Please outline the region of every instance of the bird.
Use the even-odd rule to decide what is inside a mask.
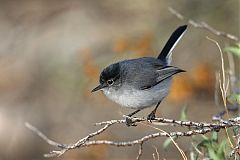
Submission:
[[[90,92],[95,92],[100,90],[104,93],[106,97],[118,104],[122,106],[127,108],[134,109],[135,111],[127,115],[126,122],[127,126],[131,126],[131,117],[140,111],[146,108],[151,107],[155,105],[155,107],[147,117],[147,120],[151,121],[155,119],[155,115],[158,108],[163,99],[168,95],[172,80],[173,76],[177,74],[186,71],[179,68],[171,65],[172,57],[172,52],[176,45],[182,37],[186,31],[187,25],[180,26],[173,32],[158,56],[159,57],[143,57],[134,59],[130,59],[124,60],[111,64],[103,69],[100,75],[99,80],[99,85]]]

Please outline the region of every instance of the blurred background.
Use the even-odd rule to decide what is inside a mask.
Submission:
[[[144,56],[157,56],[172,32],[179,26],[187,23],[188,18],[199,22],[204,21],[216,29],[240,36],[240,5],[238,0],[221,1],[217,0],[207,1],[196,0],[192,1],[183,0],[179,1],[170,0],[160,1],[156,0],[144,1],[133,0],[129,1],[105,0],[100,1],[68,0],[54,0],[50,1],[38,0],[31,0],[13,1],[1,0],[0,7],[0,160],[26,159],[36,160],[44,159],[43,154],[55,149],[43,141],[24,126],[24,122],[29,122],[38,128],[51,138],[61,143],[72,143],[98,129],[93,123],[113,119],[121,119],[123,115],[132,111],[120,107],[107,99],[101,92],[92,94],[90,90],[98,84],[98,77],[102,69],[109,64],[120,60]],[[170,95],[164,101],[158,111],[158,115],[167,118],[179,119],[183,106],[187,106],[188,119],[195,121],[211,121],[212,116],[223,109],[217,105],[214,98],[215,86],[215,74],[220,68],[220,54],[215,44],[206,39],[206,35],[218,41],[222,47],[234,43],[224,37],[218,37],[207,31],[189,26],[188,30],[173,52],[173,64],[187,71],[186,73],[180,74],[174,79]],[[132,147],[120,148],[105,146],[95,146],[71,151],[57,159],[81,159],[90,160],[111,159],[115,160],[126,159],[135,159],[138,152],[138,146]],[[117,125],[96,138],[120,141],[135,139],[157,131],[142,126],[129,128],[123,125]],[[144,144],[143,159],[151,159],[156,146],[160,155],[160,159],[179,159],[180,155],[174,145],[164,150],[162,144],[165,138],[159,138]],[[186,152],[191,148],[187,137],[177,140],[180,147]],[[168,7],[172,7],[184,15],[186,20],[181,21],[168,11]],[[153,108],[145,110],[138,114],[139,118],[146,116]]]

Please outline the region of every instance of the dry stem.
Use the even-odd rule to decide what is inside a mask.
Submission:
[[[237,36],[221,31],[218,30],[210,26],[210,25],[203,21],[199,23],[198,23],[195,21],[191,19],[190,20],[189,18],[188,23],[191,25],[196,28],[204,29],[211,32],[212,33],[218,36],[221,36],[227,38],[236,42],[239,42],[239,38]],[[168,9],[171,13],[171,14],[175,15],[178,19],[183,20],[185,19],[184,16],[177,11],[171,7],[168,7]]]
[[[54,157],[63,155],[66,152],[70,150],[84,147],[88,147],[94,145],[109,145],[119,147],[125,147],[129,146],[140,145],[138,157],[140,158],[142,153],[142,148],[141,148],[143,143],[152,139],[160,137],[174,137],[172,136],[180,137],[191,136],[199,134],[204,134],[215,131],[219,131],[222,129],[228,128],[236,126],[240,126],[240,117],[231,119],[219,121],[218,123],[195,122],[189,121],[179,121],[171,119],[157,118],[153,120],[154,124],[164,123],[170,126],[177,125],[182,127],[186,126],[193,129],[185,132],[174,131],[176,132],[158,132],[144,136],[142,138],[129,141],[125,141],[119,142],[108,140],[90,140],[98,135],[102,133],[111,126],[115,124],[121,124],[125,125],[125,120],[113,120],[97,123],[97,125],[103,125],[103,127],[96,131],[91,133],[85,137],[80,139],[76,143],[70,144],[62,144],[54,141],[50,139],[34,126],[26,122],[26,127],[31,130],[50,145],[59,148],[59,150],[52,150],[49,154],[45,154],[45,157]],[[147,122],[147,120],[143,118],[133,118],[132,120],[137,124],[144,121]]]

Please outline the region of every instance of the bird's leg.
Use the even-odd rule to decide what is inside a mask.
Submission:
[[[129,126],[134,126],[134,125],[130,117],[139,112],[140,111],[142,110],[140,109],[137,110],[127,115],[126,120],[126,125]]]
[[[157,110],[157,109],[159,106],[161,102],[162,101],[159,101],[153,111],[148,115],[147,120],[150,120],[148,121],[152,122],[150,121],[155,119],[155,114]]]
[[[129,117],[130,117],[139,112],[140,111],[142,110],[140,109],[137,110],[127,115]]]

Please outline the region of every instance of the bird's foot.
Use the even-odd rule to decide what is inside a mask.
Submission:
[[[153,122],[151,121],[155,119],[155,114],[156,113],[152,112],[148,115],[147,120],[151,122]]]
[[[128,127],[133,126],[137,126],[135,122],[133,122],[131,117],[126,117],[126,119],[125,123]]]

